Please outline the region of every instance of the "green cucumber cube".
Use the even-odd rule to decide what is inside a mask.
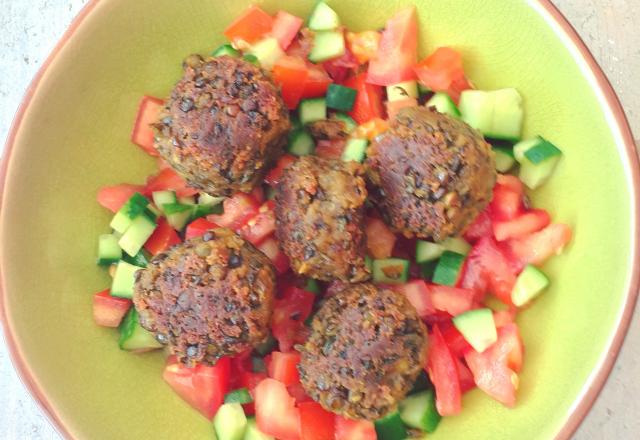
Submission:
[[[340,26],[340,20],[338,14],[323,1],[319,1],[310,16],[308,26],[312,31],[324,31],[336,29]]]
[[[389,414],[382,418],[374,421],[374,424],[378,440],[405,440],[408,434],[398,411],[392,412],[394,413]]]
[[[119,233],[124,233],[131,224],[134,219],[144,212],[149,202],[147,198],[138,193],[134,193],[132,197],[116,212],[110,224],[110,227]]]
[[[453,252],[463,255],[467,255],[472,247],[471,245],[462,238],[458,237],[450,237],[439,243],[444,249]]]
[[[289,141],[287,149],[289,153],[298,156],[308,155],[312,154],[315,150],[315,143],[313,138],[305,128],[299,130],[293,131],[289,136]]]
[[[243,440],[247,424],[247,419],[240,403],[224,403],[218,410],[213,421],[214,430],[218,440]]]
[[[386,259],[377,259],[372,261],[372,275],[374,283],[391,284],[402,284],[407,282],[410,262],[408,260],[397,258],[388,258]]]
[[[318,63],[342,56],[345,52],[345,45],[344,36],[342,31],[320,31],[315,34],[313,46],[308,58],[314,63]]]
[[[276,38],[272,37],[267,37],[257,42],[249,49],[249,53],[255,56],[260,64],[261,67],[270,72],[278,59],[282,58],[285,54]]]
[[[142,268],[121,260],[117,265],[115,273],[112,281],[111,292],[111,296],[126,298],[132,298],[135,282],[135,273]]]
[[[455,285],[458,279],[464,262],[465,256],[459,253],[445,250],[442,255],[435,269],[432,281],[436,284],[451,286]]]
[[[98,259],[97,264],[102,265],[110,265],[119,261],[122,257],[122,250],[118,243],[118,238],[112,234],[103,234],[99,236],[98,247]]]
[[[347,114],[338,112],[333,115],[333,118],[343,122],[345,127],[345,132],[349,133],[353,132],[357,127],[357,123],[348,115]]]
[[[135,308],[132,307],[127,313],[127,314],[119,326],[120,335],[119,340],[119,347],[123,350],[141,352],[162,348],[162,344],[159,343],[155,337],[155,335],[142,327],[139,322],[139,316]]]
[[[326,96],[327,107],[337,110],[344,111],[350,111],[353,107],[357,93],[355,89],[333,83],[329,85]]]
[[[213,51],[212,54],[213,57],[225,56],[225,55],[233,57],[238,57],[240,56],[240,52],[234,48],[229,44],[223,44]]]
[[[168,204],[173,204],[177,203],[177,197],[175,192],[167,190],[168,191],[157,191],[152,193],[152,198],[155,205],[163,212],[163,205]]]
[[[460,111],[454,102],[448,94],[444,92],[439,92],[434,94],[432,98],[424,105],[427,107],[432,107],[440,113],[448,115],[459,119],[461,115]]]
[[[187,224],[191,218],[194,208],[192,205],[177,203],[173,204],[169,204],[163,205],[163,209],[166,215],[167,221],[173,228],[179,231],[183,229]]]
[[[135,256],[142,248],[145,243],[153,233],[158,225],[146,215],[140,215],[132,221],[130,225],[119,240],[118,244],[128,255]]]
[[[550,282],[547,276],[533,265],[527,265],[517,278],[511,294],[511,299],[515,306],[520,307],[528,303],[539,295],[544,290],[549,286]]]
[[[416,244],[416,262],[420,264],[436,260],[440,258],[445,249],[441,244],[422,240],[418,240]]]
[[[523,141],[515,145],[513,150],[515,158],[520,164],[520,170],[519,177],[528,188],[532,189],[536,189],[546,182],[553,173],[559,161],[562,156],[562,152],[554,144],[539,136],[535,138]]]
[[[482,353],[497,341],[497,332],[492,310],[488,308],[470,310],[453,318],[454,326],[458,329],[465,339],[473,348],[477,352]]]
[[[316,98],[314,99],[309,99],[301,101],[298,109],[300,117],[300,122],[304,125],[314,122],[318,121],[325,120],[327,115],[326,100],[323,98]]]
[[[257,424],[255,418],[248,418],[247,423],[243,440],[275,440],[275,438],[269,435],[263,433],[258,429]]]
[[[512,169],[516,162],[512,148],[502,147],[498,147],[494,146],[493,151],[495,156],[495,160],[496,170],[501,173],[505,173]]]
[[[494,139],[519,140],[521,135],[524,113],[522,105],[522,98],[516,89],[510,88],[492,91],[468,90],[462,92],[459,104],[459,109],[463,120],[472,127],[477,129],[486,136]]]
[[[247,388],[240,388],[230,392],[225,395],[224,399],[224,403],[232,403],[247,404],[253,402],[253,399],[250,394]]]
[[[399,407],[401,420],[408,426],[412,428],[419,429],[428,433],[434,433],[440,421],[441,417],[437,410],[435,400],[435,394],[432,388],[409,396],[399,403]]]
[[[366,156],[366,151],[368,144],[368,140],[364,139],[359,139],[351,138],[347,143],[341,157],[342,161],[348,162],[349,161],[353,161],[361,163],[363,162]]]

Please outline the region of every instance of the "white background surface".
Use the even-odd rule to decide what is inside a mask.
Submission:
[[[4,143],[13,115],[30,80],[73,18],[87,0],[0,0],[0,148]],[[638,25],[640,21],[640,0],[556,0],[555,2],[582,36],[604,69],[622,100],[636,137],[640,138],[640,36]],[[595,439],[629,440],[640,438],[640,334],[640,320],[637,314],[621,355],[603,392],[575,438],[580,440]],[[22,385],[12,367],[4,344],[0,340],[0,439],[49,439],[56,440],[60,438]]]

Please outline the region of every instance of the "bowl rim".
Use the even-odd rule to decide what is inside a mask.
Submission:
[[[619,314],[614,332],[598,362],[579,394],[562,426],[556,434],[555,440],[569,440],[586,417],[604,386],[619,354],[633,316],[640,286],[640,236],[637,231],[640,214],[640,165],[633,135],[621,104],[609,80],[578,33],[556,6],[549,0],[526,0],[530,7],[538,12],[563,40],[565,45],[573,52],[574,59],[585,61],[586,73],[591,75],[601,95],[599,101],[609,109],[611,117],[608,125],[619,132],[619,140],[624,146],[624,155],[627,162],[632,194],[631,224],[634,237],[631,252],[631,272],[622,309]],[[3,205],[6,179],[14,144],[25,114],[49,68],[80,26],[102,0],[90,0],[72,21],[27,88],[11,125],[0,165],[0,213]],[[53,426],[63,437],[70,440],[74,438],[23,357],[8,319],[1,256],[0,257],[0,323],[12,363],[20,379]]]

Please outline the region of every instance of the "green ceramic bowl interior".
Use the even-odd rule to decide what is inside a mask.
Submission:
[[[91,294],[110,285],[109,276],[95,265],[96,236],[107,231],[110,215],[95,202],[96,191],[103,185],[125,182],[142,182],[155,163],[128,140],[140,95],[166,96],[181,73],[181,60],[191,52],[207,53],[223,41],[221,31],[249,2],[234,0],[102,0],[86,18],[46,73],[18,132],[9,167],[2,218],[2,252],[7,314],[22,356],[59,417],[73,437],[97,439],[211,439],[211,424],[181,401],[162,380],[163,353],[136,355],[118,350],[116,331],[95,327],[91,317]],[[629,174],[607,114],[584,67],[550,25],[526,1],[480,0],[331,1],[345,24],[355,31],[381,27],[394,11],[415,2],[419,11],[421,55],[445,44],[463,51],[467,73],[479,89],[516,87],[526,99],[526,135],[542,134],[562,148],[565,156],[552,180],[532,197],[536,205],[549,210],[555,220],[573,225],[576,237],[562,256],[553,259],[545,268],[553,285],[519,320],[527,350],[517,409],[508,410],[476,390],[463,397],[464,413],[443,421],[433,439],[551,438],[560,430],[612,337],[619,318],[630,271],[632,197]],[[282,8],[307,17],[313,1],[264,1],[268,12]]]

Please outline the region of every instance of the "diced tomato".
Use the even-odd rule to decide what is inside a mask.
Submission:
[[[186,229],[185,235],[185,239],[202,236],[207,231],[219,227],[214,223],[210,222],[204,218],[198,218],[188,225]]]
[[[295,407],[295,399],[289,394],[285,385],[275,379],[267,378],[260,383],[255,389],[255,400],[256,420],[259,430],[268,435],[270,435],[282,440],[296,440],[300,439],[300,413],[299,409]]]
[[[455,360],[445,342],[439,328],[436,324],[432,330],[430,342],[430,348],[428,358],[428,373],[431,380],[434,385],[436,393],[436,406],[440,415],[447,416],[459,414],[462,408],[461,399],[461,390],[457,366]]]
[[[100,326],[117,328],[130,308],[132,304],[131,300],[124,298],[114,297],[110,295],[110,289],[95,294],[93,298],[93,318],[95,323]]]
[[[430,89],[437,92],[447,92],[453,100],[457,103],[459,99],[461,91],[471,88],[471,86],[465,77],[461,53],[448,47],[440,47],[432,54],[416,65],[414,70],[421,83]]]
[[[259,7],[255,5],[251,5],[222,32],[230,41],[234,42],[241,40],[250,43],[257,41],[261,37],[271,31],[275,20],[267,13]]]
[[[141,147],[144,151],[153,156],[158,156],[158,153],[153,146],[154,144],[154,133],[151,125],[157,121],[158,114],[165,103],[160,99],[144,95],[140,102],[138,111],[133,129],[131,135],[131,141],[135,144]]]
[[[301,440],[334,440],[335,436],[335,415],[325,410],[321,405],[316,402],[305,402],[298,405],[300,411],[301,427]]]
[[[463,394],[475,388],[476,386],[473,375],[467,366],[458,357],[454,357],[456,364],[457,369],[460,380],[460,387]]]
[[[335,418],[335,440],[376,440],[377,436],[374,424],[372,422],[364,420],[352,420],[336,415]]]
[[[352,134],[352,138],[357,138],[366,139],[372,141],[379,135],[385,132],[389,129],[389,122],[383,119],[379,118],[373,118],[367,122],[360,125],[356,128]]]
[[[286,51],[297,35],[304,22],[302,18],[293,15],[283,10],[277,11],[271,30],[271,35],[277,39],[281,48]]]
[[[223,214],[218,215],[214,214],[207,217],[208,220],[222,227],[229,228],[233,230],[237,230],[246,224],[248,220],[255,216],[258,212],[259,206],[255,199],[249,195],[244,193],[239,192],[223,201]]]
[[[304,60],[300,57],[284,56],[277,60],[273,68],[272,77],[275,83],[280,86],[282,96],[285,103],[291,111],[297,108],[305,88],[306,81],[309,74],[309,70]]]
[[[393,120],[399,112],[401,110],[404,108],[413,107],[418,107],[418,100],[412,97],[408,97],[405,99],[393,101],[387,101],[386,104],[387,115],[389,120]]]
[[[333,82],[325,70],[320,66],[308,65],[308,75],[304,85],[304,89],[302,93],[302,99],[305,99],[325,96],[329,86]]]
[[[496,327],[498,329],[507,325],[515,322],[515,315],[517,309],[513,308],[514,309],[509,309],[497,311],[496,310],[493,314]]]
[[[304,342],[304,340],[300,340],[301,331],[304,327],[304,322],[310,315],[316,296],[312,293],[296,287],[290,286],[285,291],[283,297],[274,301],[274,309],[271,322],[271,328],[274,338],[278,340],[281,352],[290,352],[294,344]]]
[[[490,213],[494,221],[505,221],[514,219],[523,211],[524,207],[523,199],[524,195],[524,188],[521,182],[516,177],[507,175],[498,175],[498,181],[493,190],[493,197],[490,206]]]
[[[145,193],[145,187],[140,185],[126,184],[121,184],[119,185],[104,187],[100,189],[97,196],[97,200],[100,205],[115,213],[137,192],[140,193]]]
[[[289,261],[287,257],[280,249],[278,244],[275,239],[271,238],[266,238],[257,248],[262,252],[271,260],[278,274],[282,274],[288,271],[290,266]]]
[[[475,382],[480,389],[498,401],[509,407],[515,406],[516,400],[516,391],[518,387],[518,377],[514,368],[520,368],[522,363],[522,347],[517,328],[515,324],[510,324],[498,330],[498,341],[481,354],[473,350],[466,353],[465,359],[474,377]]]
[[[487,288],[499,299],[507,305],[512,305],[511,298],[511,292],[515,283],[516,275],[509,261],[492,238],[481,238],[474,246],[467,257],[461,280],[459,283],[461,287],[477,291],[476,300],[481,299],[481,295],[485,293]]]
[[[225,395],[229,390],[230,362],[228,358],[222,358],[213,366],[198,365],[193,368],[189,368],[179,363],[174,356],[169,356],[163,375],[164,380],[172,387],[174,391],[195,409],[199,410],[207,419],[212,419],[218,409],[222,405]]]
[[[337,58],[332,59],[323,63],[324,69],[335,82],[340,83],[344,81],[350,74],[353,71],[358,67],[358,62],[354,55],[347,47],[344,54]]]
[[[294,384],[287,386],[288,391],[291,396],[295,399],[297,404],[304,402],[310,402],[314,400],[307,395],[305,390],[301,383],[299,382]]]
[[[317,142],[314,154],[319,157],[330,159],[340,159],[346,145],[345,141],[341,139],[334,140],[320,140]]]
[[[246,388],[252,393],[260,382],[261,382],[268,377],[266,373],[259,372],[259,373],[247,371],[241,371],[239,381],[240,383],[240,387]]]
[[[544,210],[537,209],[533,209],[522,214],[511,220],[494,222],[493,227],[494,235],[498,241],[502,241],[513,238],[519,238],[535,232],[539,231],[549,225],[551,219],[548,213]]]
[[[402,285],[394,286],[393,290],[403,293],[415,308],[419,316],[423,318],[436,312],[431,300],[428,287],[425,281],[421,280],[414,280]]]
[[[148,177],[145,192],[148,196],[153,192],[158,191],[171,190],[175,191],[178,197],[185,197],[194,195],[198,193],[197,189],[189,187],[186,181],[173,170],[174,169],[166,168],[159,171],[159,173]]]
[[[567,224],[551,224],[542,230],[521,238],[510,240],[506,242],[506,247],[523,268],[528,264],[540,265],[546,261],[551,256],[560,254],[566,245],[572,239],[572,230]]]
[[[466,352],[473,349],[464,337],[450,321],[446,323],[439,326],[443,338],[446,344],[449,348],[454,356],[455,357],[463,357]]]
[[[257,203],[262,204],[265,202],[265,193],[264,189],[262,185],[258,185],[254,187],[250,193],[250,195]]]
[[[480,239],[484,237],[493,237],[493,230],[491,218],[488,209],[484,209],[467,228],[464,233],[464,239],[470,243],[474,243]]]
[[[367,248],[372,257],[376,259],[383,259],[391,257],[394,246],[396,242],[396,236],[381,219],[370,217],[366,218],[365,231],[367,239]]]
[[[353,108],[348,114],[359,124],[363,124],[374,118],[385,119],[385,112],[383,102],[383,97],[384,93],[383,88],[377,85],[367,83],[366,73],[362,73],[345,81],[344,85],[356,89],[357,93]]]
[[[145,249],[153,255],[156,255],[172,247],[173,246],[182,242],[176,231],[169,225],[164,217],[158,218],[158,226],[144,245]]]
[[[275,167],[269,172],[265,178],[265,183],[271,186],[276,186],[281,178],[285,168],[291,164],[296,161],[296,157],[292,155],[284,154],[278,161]]]
[[[474,305],[475,292],[472,290],[440,285],[432,284],[427,286],[431,302],[435,310],[443,311],[453,316],[463,313],[472,309]]]
[[[376,56],[370,61],[367,78],[368,83],[386,86],[417,78],[413,69],[417,62],[417,39],[418,25],[415,5],[399,12],[388,20],[384,29]]]
[[[259,245],[261,243],[270,235],[275,231],[275,215],[274,211],[275,203],[273,200],[269,200],[260,207],[257,215],[252,218],[239,230],[239,234],[248,241],[255,245]]]
[[[381,37],[381,33],[377,31],[365,31],[359,33],[347,32],[346,36],[347,46],[360,64],[364,64],[376,56],[380,43]]]
[[[297,367],[300,361],[300,354],[294,351],[285,353],[276,351],[271,353],[271,360],[268,367],[268,372],[269,376],[283,383],[288,386],[299,382],[300,380]]]

